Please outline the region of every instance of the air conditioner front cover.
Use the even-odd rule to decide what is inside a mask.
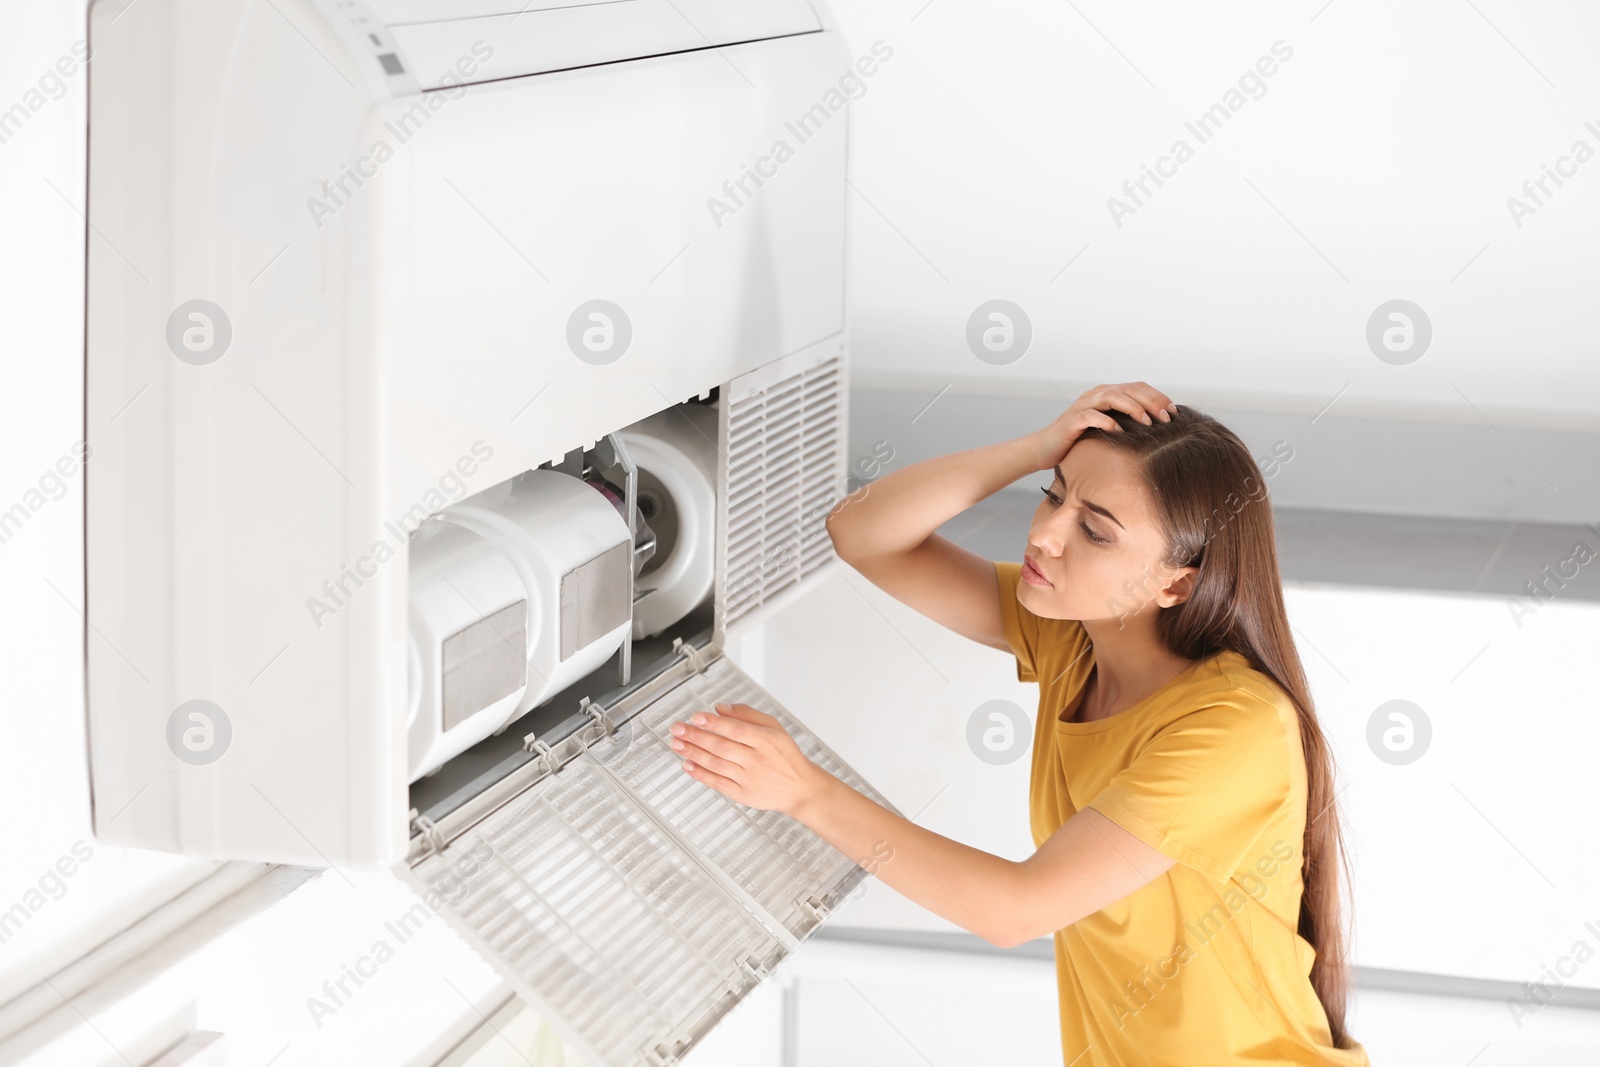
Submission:
[[[590,1067],[663,1067],[676,1062],[792,950],[866,877],[866,871],[799,822],[781,813],[750,808],[687,776],[670,744],[670,724],[718,702],[745,703],[776,717],[810,759],[892,811],[890,804],[730,660],[716,652],[704,670],[688,675],[552,775],[543,778],[399,872],[510,980],[524,1000],[558,1029]]]

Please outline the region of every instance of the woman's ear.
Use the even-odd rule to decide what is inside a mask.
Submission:
[[[1185,566],[1176,569],[1161,589],[1157,591],[1155,599],[1159,607],[1174,607],[1184,602],[1192,595],[1199,567]]]

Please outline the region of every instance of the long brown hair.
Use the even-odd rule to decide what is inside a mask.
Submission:
[[[1317,719],[1306,676],[1292,638],[1283,600],[1272,512],[1261,467],[1238,437],[1214,418],[1180,404],[1170,421],[1147,425],[1116,409],[1106,412],[1123,428],[1121,433],[1090,427],[1079,438],[1097,438],[1126,455],[1147,479],[1154,512],[1165,533],[1169,566],[1198,566],[1188,599],[1159,613],[1158,633],[1171,652],[1194,661],[1227,649],[1238,653],[1282,687],[1297,707],[1306,772],[1308,809],[1303,846],[1303,892],[1297,928],[1316,951],[1309,978],[1326,1014],[1335,1048],[1352,1047],[1345,1025],[1348,990],[1347,943],[1342,923],[1341,876],[1348,885],[1349,870],[1336,803],[1333,758]]]

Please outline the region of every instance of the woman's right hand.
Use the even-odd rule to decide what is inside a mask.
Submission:
[[[1150,425],[1153,417],[1168,421],[1178,406],[1165,394],[1143,382],[1139,381],[1114,385],[1101,385],[1088,390],[1051,424],[1030,436],[1038,448],[1041,461],[1038,470],[1047,470],[1058,464],[1085,430],[1092,427],[1120,433],[1122,427],[1105,411],[1113,409],[1122,411]]]

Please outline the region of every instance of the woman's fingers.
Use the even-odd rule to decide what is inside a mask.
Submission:
[[[778,724],[778,720],[773,716],[749,705],[740,703],[716,705],[717,710],[725,720],[730,718],[768,726],[774,726]],[[729,736],[742,736],[735,732],[730,732]]]
[[[718,705],[715,713],[695,712],[688,721],[671,722],[670,746],[681,758],[684,771],[742,804],[766,810],[790,811],[813,793],[822,774],[781,726],[762,726],[761,719],[779,723],[776,718],[744,704]]]
[[[692,762],[697,766],[714,772],[731,780],[742,773],[744,769],[740,764],[709,751],[691,742],[680,740],[674,742],[674,748],[681,757]]]
[[[1102,428],[1118,433],[1122,432],[1122,427],[1108,414],[1104,410],[1091,410],[1090,414],[1094,422]]]
[[[1147,411],[1163,416],[1175,413],[1176,405],[1166,394],[1142,381],[1137,381],[1124,386],[1125,391],[1143,403]]]
[[[1160,406],[1152,400],[1147,398],[1153,396],[1153,391],[1139,388],[1140,383],[1129,383],[1113,394],[1116,407],[1148,425],[1153,422],[1149,409]]]
[[[763,728],[777,725],[777,719],[745,704],[716,704],[712,712],[697,712],[690,720],[697,725],[701,725],[725,736],[748,743],[754,743]]]
[[[696,780],[715,789],[719,792],[734,798],[734,793],[740,790],[737,782],[725,776],[716,773],[690,760],[685,760],[682,766],[686,773]]]
[[[1089,406],[1096,409],[1112,408],[1124,412],[1148,425],[1153,424],[1153,416],[1168,420],[1177,406],[1163,393],[1141,381],[1099,387],[1084,396]]]
[[[686,751],[689,745],[743,766],[753,750],[751,746],[704,727],[679,722],[672,724],[671,730],[675,735],[672,745],[675,751]]]
[[[759,728],[718,710],[694,712],[686,721],[686,725],[705,730],[747,744],[755,744],[759,736]]]
[[[1118,387],[1106,386],[1095,392],[1088,406],[1090,414],[1098,426],[1102,420],[1113,428],[1120,431],[1121,427],[1106,412],[1106,408],[1122,411],[1135,418],[1144,420],[1144,409],[1143,405]]]
[[[1126,388],[1129,393],[1143,403],[1147,411],[1154,413],[1159,417],[1168,418],[1176,406],[1167,395],[1144,382],[1131,383]]]

